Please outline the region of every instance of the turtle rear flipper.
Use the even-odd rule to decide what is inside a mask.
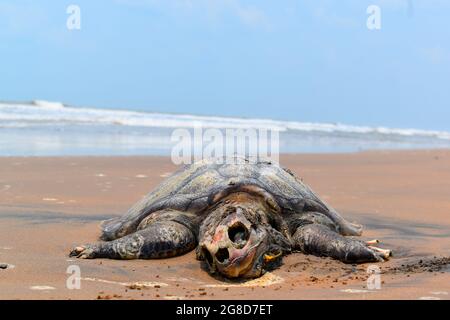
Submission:
[[[114,218],[103,221],[100,225],[101,231],[100,239],[106,241],[110,241],[116,239],[118,231],[122,225],[122,221],[121,223],[119,216],[118,218]]]
[[[152,196],[146,196],[136,203],[127,211],[125,215],[107,220],[103,221],[100,226],[102,231],[100,238],[101,240],[108,241],[114,240],[137,231],[137,228],[140,222],[147,216],[153,212],[158,210],[151,206],[152,200],[151,202]]]

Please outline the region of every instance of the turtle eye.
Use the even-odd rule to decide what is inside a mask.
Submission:
[[[249,238],[249,232],[247,228],[241,223],[237,222],[228,228],[228,236],[231,241],[239,247],[243,247],[247,242]]]

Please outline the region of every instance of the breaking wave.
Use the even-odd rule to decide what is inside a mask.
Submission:
[[[155,113],[145,112],[65,106],[63,103],[42,101],[38,100],[28,103],[0,103],[0,128],[20,128],[51,125],[106,125],[135,127],[168,128],[191,128],[199,126],[206,128],[262,128],[284,132],[305,132],[329,134],[342,134],[355,135],[361,137],[367,136],[383,138],[396,137],[425,138],[443,140],[450,140],[450,132],[413,129],[400,129],[381,127],[358,126],[335,123],[317,123],[273,120],[267,119],[253,119],[211,116],[202,116],[183,114]]]

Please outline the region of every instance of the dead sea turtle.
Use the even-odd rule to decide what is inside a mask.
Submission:
[[[235,158],[225,163],[216,159],[206,159],[184,167],[167,179],[156,189],[132,207],[124,216],[105,221],[102,226],[101,242],[75,247],[69,255],[81,258],[142,259],[168,258],[186,253],[197,247],[196,253],[199,260],[205,260],[211,272],[218,272],[227,277],[257,277],[280,264],[282,256],[293,251],[298,251],[314,255],[331,257],[347,263],[357,263],[386,260],[390,255],[390,251],[372,246],[373,242],[365,242],[344,236],[361,236],[362,227],[347,221],[321,199],[290,171],[268,161],[258,161],[252,162],[247,159]]]

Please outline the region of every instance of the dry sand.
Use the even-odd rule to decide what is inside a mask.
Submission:
[[[240,299],[450,299],[450,151],[368,152],[351,154],[291,155],[282,157],[282,164],[291,169],[349,220],[361,223],[365,226],[364,239],[381,239],[381,246],[394,250],[394,256],[389,262],[377,264],[381,271],[381,290],[367,288],[367,264],[351,266],[326,258],[319,258],[296,253],[284,258],[283,266],[260,279],[244,283],[229,282],[208,276],[192,253],[171,259],[143,261],[85,260],[69,259],[68,254],[72,246],[95,241],[99,235],[98,225],[101,220],[122,214],[135,202],[152,189],[176,168],[166,157],[67,157],[45,158],[0,158],[0,264],[8,264],[6,269],[0,269],[0,299]],[[66,282],[69,276],[67,270],[72,264],[80,267],[82,280],[80,289],[67,289]]]

